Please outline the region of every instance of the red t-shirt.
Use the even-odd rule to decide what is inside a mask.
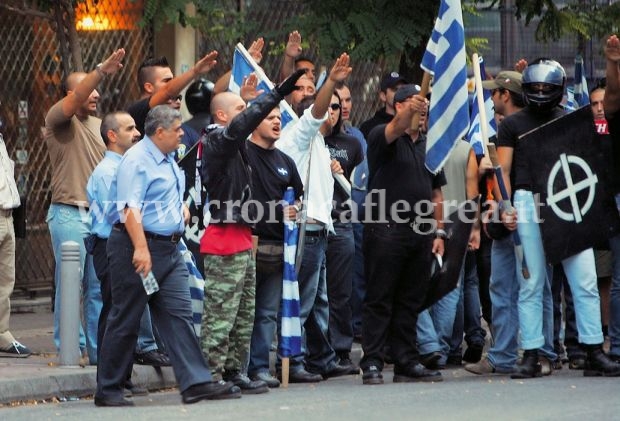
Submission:
[[[210,224],[207,228],[200,242],[200,252],[204,254],[210,254],[223,256],[230,255],[252,249],[252,235],[251,228],[245,225],[237,224]]]

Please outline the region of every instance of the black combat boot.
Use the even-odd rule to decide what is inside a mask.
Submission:
[[[513,374],[511,374],[511,378],[516,379],[522,379],[540,377],[542,376],[542,367],[539,361],[537,348],[532,350],[525,350],[523,356],[521,360],[517,365]]]
[[[615,362],[612,360],[603,352],[601,343],[598,345],[585,345],[587,353],[587,358],[584,371],[584,376],[595,377],[601,376],[610,377],[616,377],[620,376],[620,363]]]

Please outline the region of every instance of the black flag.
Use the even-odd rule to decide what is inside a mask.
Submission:
[[[605,156],[603,142],[608,140],[597,133],[590,105],[554,120],[522,136],[519,141],[524,143],[532,184],[532,190],[538,197],[543,243],[548,263],[555,264],[579,252],[599,244],[604,244],[606,240],[620,231],[620,222],[612,193],[610,189],[609,170],[610,158]]]

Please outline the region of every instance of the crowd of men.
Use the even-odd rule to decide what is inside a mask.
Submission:
[[[257,75],[245,77],[239,94],[227,91],[229,73],[213,84],[203,78],[217,63],[218,52],[209,52],[184,74],[174,76],[165,58],[146,60],[137,73],[142,97],[128,107],[96,118],[99,82],[122,69],[125,50],[119,48],[89,73],[72,73],[65,79],[65,96],[50,108],[45,120],[45,136],[52,172],[52,199],[47,218],[56,262],[54,340],[59,348],[60,264],[62,243],[71,239],[80,245],[84,306],[79,348],[97,368],[96,406],[131,406],[130,397],[148,392],[131,382],[132,364],[172,365],[184,403],[264,393],[280,385],[282,370],[279,357],[272,372],[269,355],[280,332],[285,220],[298,221],[304,230],[297,257],[302,351],[290,357],[290,382],[313,383],[337,376],[361,374],[363,384],[382,384],[384,364],[394,364],[394,382],[442,381],[441,369],[461,366],[478,375],[498,373],[521,379],[548,375],[566,363],[588,376],[620,376],[620,235],[609,239],[606,265],[590,247],[566,258],[552,268],[546,261],[533,194],[533,176],[527,162],[532,143],[521,142],[519,136],[566,114],[561,104],[567,79],[562,65],[546,57],[519,65],[519,71],[505,70],[482,85],[491,92],[499,128],[495,141],[503,178],[487,184],[495,166],[487,156],[477,156],[469,143],[459,138],[443,170],[434,175],[424,166],[429,99],[417,85],[393,72],[382,76],[379,96],[384,106],[358,128],[351,124],[353,96],[346,82],[353,68],[346,52],[335,59],[320,86],[316,86],[314,61],[302,55],[300,34],[290,33],[276,87],[267,93],[257,89]],[[446,223],[459,213],[446,205],[488,196],[502,197],[499,185],[505,187],[514,205],[484,206],[472,228],[457,287],[434,303],[427,303],[434,264],[446,251]],[[0,238],[3,277],[0,287],[0,356],[27,357],[31,352],[10,335],[8,321],[15,269],[11,210],[19,205],[12,164],[1,141]],[[591,92],[592,109],[601,138],[610,158],[618,157],[620,145],[620,41],[614,34],[606,42],[606,85],[600,84]],[[204,274],[204,311],[199,335],[193,325],[188,266]],[[188,260],[178,249],[194,212],[206,227]],[[284,126],[278,104],[285,99],[300,118]],[[184,88],[193,119],[184,123],[179,109]],[[363,356],[359,368],[350,358],[353,341],[362,343]],[[260,64],[264,42],[261,37],[247,51]],[[619,175],[612,173],[612,189],[620,212]],[[294,188],[296,201],[292,206],[281,201],[287,189]],[[560,339],[562,300],[566,302],[564,345]],[[483,357],[486,334],[491,335],[491,347]],[[602,350],[606,334],[610,339],[609,353]],[[90,219],[83,219],[83,207],[90,208]],[[191,212],[185,201],[195,198]],[[525,257],[514,251],[520,243]]]

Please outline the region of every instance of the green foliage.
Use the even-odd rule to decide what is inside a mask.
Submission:
[[[556,41],[567,35],[572,35],[576,34],[586,39],[593,37],[601,37],[607,34],[618,31],[618,22],[620,22],[620,3],[616,2],[612,4],[606,1],[586,0],[576,0],[561,2],[550,0],[516,0],[516,7],[515,16],[519,19],[524,19],[526,26],[538,19],[535,35],[538,41]],[[501,6],[505,1],[502,0],[491,0],[489,7]],[[473,0],[472,4],[489,3],[483,0]]]

